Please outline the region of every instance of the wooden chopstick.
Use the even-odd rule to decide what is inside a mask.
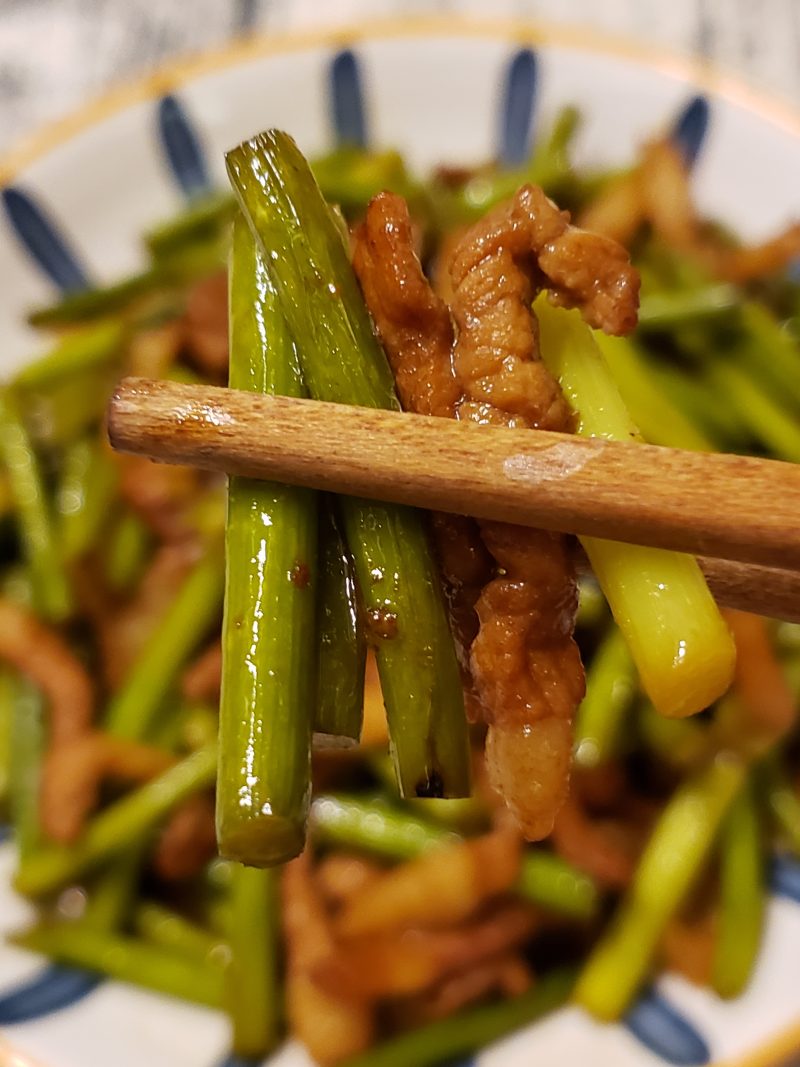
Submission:
[[[722,606],[793,622],[800,622],[800,571],[782,569],[706,557],[697,557],[713,596]]]
[[[698,453],[531,430],[499,429],[415,415],[252,394],[220,388],[127,378],[119,385],[109,408],[109,434],[114,447],[164,461],[544,528],[678,550],[713,559],[704,562],[712,583],[728,602],[775,614],[795,618],[800,578],[775,569],[800,570],[800,467],[783,462],[730,455]],[[761,567],[721,566],[722,559]]]

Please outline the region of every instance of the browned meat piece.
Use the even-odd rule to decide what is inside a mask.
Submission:
[[[552,841],[556,852],[569,862],[595,879],[599,884],[613,888],[626,888],[632,879],[636,863],[635,850],[630,847],[630,841],[615,833],[615,826],[608,821],[592,819],[575,796],[571,793],[557,815],[552,833]]]
[[[533,983],[533,975],[529,966],[518,952],[508,952],[471,967],[465,971],[446,976],[435,988],[400,1002],[390,1014],[402,1029],[414,1029],[436,1020],[446,1018],[492,994],[501,994],[506,997],[519,996],[528,990]]]
[[[189,292],[183,320],[183,327],[189,355],[198,366],[212,379],[222,382],[227,380],[229,354],[228,349],[228,285],[226,272],[222,271],[196,283]]]
[[[354,892],[343,907],[336,924],[337,933],[346,937],[360,936],[403,927],[434,927],[451,926],[468,918],[488,901],[509,889],[518,876],[521,853],[521,841],[516,833],[498,831],[465,841],[460,841],[431,850],[368,881],[360,892]]]
[[[405,929],[367,935],[342,942],[336,952],[321,957],[312,970],[323,989],[365,1001],[397,996],[410,996],[432,987],[447,975],[462,972],[524,944],[540,926],[541,918],[531,907],[522,903],[503,903],[488,915],[449,929],[433,930]]]
[[[198,472],[191,468],[161,464],[144,457],[118,453],[116,458],[120,468],[120,495],[153,531],[160,538],[168,542],[174,542],[190,538],[195,532],[191,519],[191,509],[198,497]]]
[[[570,225],[568,212],[560,212],[537,186],[524,185],[510,202],[500,205],[467,230],[453,254],[450,269],[454,290],[452,309],[459,332],[470,326],[474,339],[470,350],[489,361],[483,367],[478,359],[465,359],[461,368],[456,355],[456,375],[462,383],[476,383],[475,400],[501,407],[509,414],[526,416],[539,428],[557,428],[548,424],[549,417],[561,426],[566,405],[553,385],[541,382],[532,366],[528,352],[531,327],[523,313],[528,311],[526,296],[546,287],[557,304],[580,309],[588,324],[613,334],[630,332],[637,322],[639,279],[623,247],[613,240]],[[511,385],[513,407],[504,406],[493,390],[487,396],[478,388],[481,380],[501,368],[511,372],[499,386],[503,398]],[[534,377],[533,393],[526,384],[528,374]],[[527,412],[526,401],[533,397],[534,411]],[[501,268],[508,267],[513,275],[505,279]],[[481,321],[467,320],[470,314]]]
[[[354,262],[366,299],[395,374],[403,407],[425,414],[451,415],[484,423],[565,431],[572,429],[573,417],[559,388],[538,357],[538,334],[530,304],[539,289],[547,286],[555,303],[579,308],[589,323],[615,333],[628,331],[635,324],[639,281],[624,250],[612,240],[576,229],[537,187],[527,186],[463,234],[453,247],[450,273],[456,340],[445,303],[432,292],[414,253],[407,210],[401,199],[384,193],[371,202],[355,243]],[[486,751],[490,777],[529,838],[545,837],[566,794],[571,750],[571,717],[584,689],[579,653],[571,638],[578,596],[563,537],[494,523],[480,523],[482,547],[471,524],[459,527],[445,518],[436,523],[444,574],[455,594],[451,611],[463,651],[469,649],[468,672],[489,728]]]
[[[31,679],[44,693],[49,705],[49,740],[51,746],[58,746],[83,735],[91,726],[94,696],[91,680],[86,670],[59,635],[36,617],[31,611],[9,600],[0,599],[0,658]]]
[[[758,245],[733,247],[698,216],[693,201],[688,167],[679,150],[669,138],[648,142],[643,148],[638,164],[608,184],[580,216],[580,225],[628,245],[646,221],[658,236],[669,245],[690,255],[713,276],[739,283],[780,271],[800,254],[800,224],[794,223],[781,233]]]
[[[316,881],[327,902],[334,907],[339,908],[355,895],[361,892],[373,880],[380,877],[383,872],[381,867],[362,856],[339,852],[331,852],[318,863],[315,872]]]
[[[127,373],[136,376],[155,378],[164,377],[176,358],[182,339],[182,320],[175,319],[161,325],[134,333],[129,342],[128,351],[128,364]]]
[[[453,371],[451,353],[454,337],[448,307],[433,293],[416,256],[408,208],[400,196],[384,192],[373,199],[353,241],[353,263],[380,338],[394,374],[403,408],[421,414],[453,418],[461,393]],[[450,617],[468,690],[468,649],[478,629],[473,606],[481,589],[494,569],[473,520],[461,516],[435,515],[432,523],[445,583]]]
[[[668,924],[661,941],[661,953],[664,966],[669,969],[681,974],[694,984],[708,987],[711,983],[716,937],[716,923],[713,914],[707,913],[701,917],[690,921],[678,918],[674,919]]]
[[[750,756],[760,754],[790,732],[797,719],[797,701],[787,680],[784,668],[776,653],[766,619],[754,614],[728,609],[723,613],[735,640],[737,653],[734,683],[734,690],[741,703],[728,723],[725,716],[720,716],[716,727],[720,733],[730,732],[727,742],[740,751],[744,749]]]
[[[186,669],[181,677],[181,692],[185,699],[194,702],[217,702],[220,694],[222,661],[221,642],[215,639]]]
[[[562,536],[485,521],[479,525],[484,542],[500,571],[483,589],[476,605],[480,628],[471,648],[472,677],[488,723],[486,754],[490,779],[530,839],[546,836],[566,795],[571,755],[571,720],[585,687],[579,653],[571,637],[577,605],[577,587]],[[538,334],[530,306],[541,278],[534,253],[542,246],[550,247],[553,257],[568,224],[540,192],[526,186],[508,205],[503,205],[466,232],[450,266],[454,292],[452,310],[459,331],[453,355],[456,372],[464,386],[464,397],[458,407],[459,417],[479,422],[569,431],[574,420],[558,386],[538,357]],[[534,213],[543,203],[544,219]]]
[[[168,769],[174,761],[173,757],[163,750],[155,747],[117,738],[100,731],[89,731],[84,734],[51,746],[46,757],[41,781],[41,821],[46,834],[58,843],[69,844],[79,836],[86,820],[98,802],[101,784],[109,778],[131,784],[146,781]]]
[[[640,169],[637,167],[611,180],[583,211],[578,220],[579,225],[587,230],[603,234],[628,248],[644,220],[644,210],[642,194]]]
[[[381,193],[370,202],[364,222],[355,235],[353,263],[394,374],[403,407],[420,414],[453,417],[461,392],[450,359],[453,331],[447,306],[435,295],[423,273],[414,250],[413,235],[408,209],[402,198],[390,193]]]
[[[579,652],[571,637],[577,605],[577,591],[563,537],[498,523],[481,523],[482,535],[503,573],[486,585],[476,605],[481,627],[471,649],[472,674],[489,726],[486,742],[486,757],[490,780],[510,808],[526,836],[533,840],[546,836],[567,793],[572,744],[571,719],[585,689]]]
[[[290,1030],[307,1049],[314,1061],[325,1067],[364,1050],[373,1042],[374,1021],[371,1007],[348,996],[345,990],[325,988],[316,981],[314,974],[316,968],[336,953],[326,911],[313,882],[309,855],[307,851],[285,866],[282,879],[282,919],[287,952],[286,977],[286,1012]]]
[[[776,273],[785,268],[800,255],[800,224],[794,223],[781,233],[761,244],[719,251],[717,273],[724,278],[740,284],[769,274]]]
[[[110,616],[99,633],[106,677],[113,689],[124,680],[128,670],[141,651],[151,634],[155,625],[171,604],[181,584],[198,558],[198,548],[189,542],[163,545],[157,550],[137,587],[133,598]]]
[[[214,802],[213,797],[206,793],[199,793],[190,797],[173,812],[159,836],[153,857],[153,867],[159,876],[168,881],[177,881],[196,876],[217,853]]]

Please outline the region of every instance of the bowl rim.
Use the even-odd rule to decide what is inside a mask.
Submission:
[[[778,93],[756,87],[740,76],[701,56],[689,56],[627,36],[566,24],[523,18],[485,18],[466,15],[423,15],[369,20],[356,24],[260,33],[235,38],[218,48],[200,51],[171,60],[155,70],[101,92],[62,117],[46,123],[15,141],[0,157],[0,186],[13,182],[26,167],[84,131],[135,104],[172,91],[197,78],[261,58],[323,46],[346,47],[368,40],[435,38],[486,38],[524,45],[548,45],[604,55],[658,71],[745,109],[800,139],[800,108]]]
[[[64,116],[40,125],[34,132],[22,136],[0,155],[0,187],[14,181],[27,167],[76,136],[132,106],[173,91],[195,79],[262,58],[325,46],[333,48],[352,46],[364,41],[421,38],[486,38],[520,45],[557,47],[603,55],[651,69],[743,108],[800,140],[800,108],[784,95],[749,84],[745,77],[701,56],[692,56],[620,34],[524,17],[488,18],[455,14],[380,18],[313,29],[265,31],[234,38],[220,47],[200,50],[159,65],[157,69],[96,94]],[[800,1048],[800,1020],[745,1055],[713,1063],[710,1067],[774,1067]],[[0,1062],[5,1051],[33,1067],[33,1062],[0,1039]]]

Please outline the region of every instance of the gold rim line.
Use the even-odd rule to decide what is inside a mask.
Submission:
[[[653,69],[751,111],[793,135],[800,138],[800,110],[778,94],[750,87],[742,78],[702,58],[685,56],[635,40],[573,26],[521,19],[485,19],[462,16],[423,16],[408,18],[373,20],[354,26],[331,27],[318,30],[300,30],[236,39],[220,48],[177,59],[138,79],[111,89],[62,118],[44,125],[39,131],[24,138],[0,159],[0,183],[5,184],[15,179],[24,168],[88,128],[137,103],[141,103],[201,77],[267,56],[323,46],[340,47],[368,40],[422,37],[484,37],[524,44],[556,46],[621,58]]]
[[[728,101],[762,117],[792,135],[800,138],[800,110],[778,94],[752,87],[740,76],[703,58],[686,56],[630,38],[569,25],[560,26],[538,20],[516,19],[487,19],[465,16],[420,16],[409,18],[369,20],[358,25],[267,33],[233,40],[226,45],[172,61],[128,83],[111,88],[64,117],[51,122],[21,140],[0,158],[0,184],[11,182],[26,167],[79,134],[131,106],[152,99],[200,77],[226,70],[239,64],[287,52],[296,52],[319,46],[341,47],[369,40],[424,37],[482,37],[507,40],[512,43],[560,47],[620,58],[652,69]],[[715,1062],[711,1067],[773,1067],[800,1048],[800,1021],[772,1037],[744,1056]],[[5,1067],[7,1053],[14,1064],[21,1053],[0,1041],[0,1067]]]
[[[730,1059],[715,1061],[709,1067],[778,1067],[800,1048],[800,1020],[781,1031],[747,1054]]]

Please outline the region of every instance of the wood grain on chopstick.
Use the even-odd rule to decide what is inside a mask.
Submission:
[[[800,467],[782,462],[730,455],[698,453],[523,429],[496,428],[401,413],[250,394],[226,389],[128,378],[117,389],[109,410],[109,433],[114,447],[166,461],[377,499],[768,566],[800,569]]]
[[[698,561],[711,591],[718,603],[722,606],[793,622],[800,622],[800,572],[708,557],[698,557]]]

